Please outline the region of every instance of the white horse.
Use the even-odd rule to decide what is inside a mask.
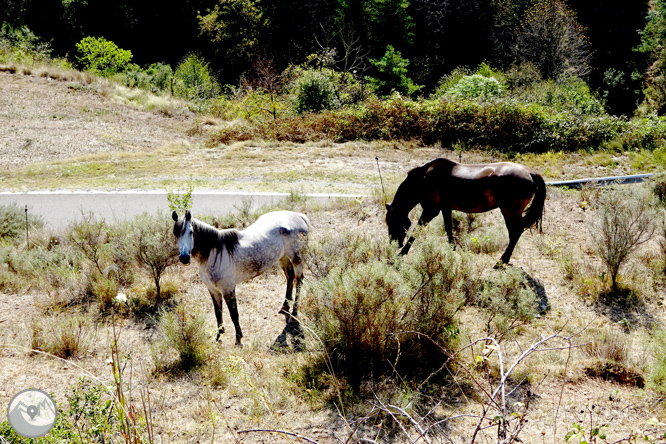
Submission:
[[[226,302],[236,333],[236,345],[241,346],[242,333],[240,328],[235,293],[235,288],[237,284],[261,275],[279,263],[287,279],[286,297],[280,312],[286,315],[287,322],[291,322],[297,315],[298,298],[303,274],[303,266],[301,254],[304,239],[308,234],[310,226],[308,218],[303,214],[287,211],[270,212],[259,217],[255,223],[241,231],[233,229],[219,230],[214,227],[192,217],[188,210],[181,219],[174,210],[172,217],[174,221],[174,234],[177,240],[180,261],[187,266],[192,256],[199,264],[199,274],[211,294],[218,326],[216,342],[224,331],[222,316],[222,298]],[[293,311],[289,315],[289,304],[294,286],[296,287]]]

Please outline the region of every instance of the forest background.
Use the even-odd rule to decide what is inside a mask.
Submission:
[[[414,97],[427,97],[435,91],[444,78],[462,67],[474,69],[483,63],[504,72],[512,67],[530,65],[542,79],[561,82],[572,77],[584,80],[594,96],[603,102],[605,113],[630,117],[636,114],[664,113],[666,101],[664,71],[666,32],[665,6],[662,0],[611,3],[600,0],[458,0],[316,0],[188,0],[168,4],[152,0],[110,2],[77,0],[1,0],[0,7],[1,36],[15,45],[21,41],[48,48],[49,56],[62,57],[82,66],[77,44],[87,37],[102,38],[130,52],[131,63],[119,67],[124,72],[143,71],[154,64],[176,66],[194,53],[208,63],[214,77],[227,93],[242,84],[266,80],[266,69],[281,73],[289,68],[307,63],[349,74],[357,81],[374,87],[374,92],[381,96],[396,92]],[[400,77],[387,86],[391,74]]]

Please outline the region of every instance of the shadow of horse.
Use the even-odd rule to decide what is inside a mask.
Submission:
[[[547,297],[546,291],[543,285],[540,280],[532,276],[526,272],[524,270],[520,269],[525,280],[525,285],[532,289],[536,296],[537,308],[539,315],[545,315],[551,308],[550,302]]]
[[[304,334],[303,330],[299,321],[290,314],[285,313],[286,323],[284,328],[275,340],[273,344],[269,349],[274,352],[285,353],[290,351],[299,352],[305,351]],[[291,336],[291,344],[292,350],[290,350],[289,339]]]

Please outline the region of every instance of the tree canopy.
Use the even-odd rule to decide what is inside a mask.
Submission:
[[[183,0],[167,4],[153,0],[124,0],[116,2],[77,0],[0,0],[0,20],[3,35],[8,36],[20,29],[29,30],[50,44],[55,54],[62,56],[75,53],[75,44],[87,37],[104,39],[130,51],[133,63],[143,66],[159,63],[174,65],[190,54],[199,54],[207,61],[221,84],[235,85],[250,75],[258,59],[271,60],[278,71],[303,63],[314,53],[330,53],[336,70],[354,74],[359,80],[368,75],[379,79],[386,74],[387,51],[401,58],[400,77],[413,83],[399,88],[414,91],[415,85],[423,85],[418,94],[428,94],[434,91],[441,79],[459,67],[475,67],[484,62],[503,70],[522,61],[532,62],[547,80],[570,74],[585,79],[593,90],[606,99],[610,112],[630,115],[643,99],[643,88],[652,88],[651,106],[663,112],[663,88],[657,79],[663,72],[664,36],[664,0],[626,2],[618,6],[601,0],[303,0]]]

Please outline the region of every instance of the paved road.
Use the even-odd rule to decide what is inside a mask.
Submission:
[[[57,230],[77,220],[81,220],[82,216],[91,211],[98,217],[104,218],[108,222],[121,221],[145,212],[156,214],[162,210],[167,215],[169,208],[165,191],[120,191],[116,192],[76,191],[41,192],[19,193],[0,192],[0,205],[18,204],[22,209],[27,206],[29,216],[40,215],[47,226]],[[195,214],[220,216],[240,208],[246,201],[251,200],[253,209],[283,199],[289,195],[285,193],[248,193],[213,191],[192,191],[192,212]],[[357,197],[353,195],[319,194],[306,195],[311,199],[320,202],[327,202],[343,197]]]

